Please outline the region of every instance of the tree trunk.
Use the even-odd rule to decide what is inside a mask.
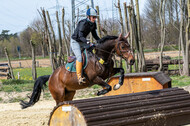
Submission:
[[[58,15],[58,11],[56,11],[56,16],[58,27],[59,43],[59,47],[58,60],[58,66],[63,66],[64,64],[64,60],[63,47],[62,42],[61,31],[59,19]]]
[[[117,6],[119,13],[120,20],[121,28],[121,34],[124,34],[124,30],[123,19],[120,5],[120,0],[118,0],[118,5]]]
[[[131,48],[133,52],[134,57],[135,57],[135,53],[133,41],[134,41],[134,33],[133,35],[134,31],[133,33],[132,19],[132,7],[129,6],[128,8],[129,16],[129,20],[130,34],[130,42]],[[137,62],[135,62],[133,66],[135,71],[136,72],[137,72],[138,64],[138,59]],[[132,68],[131,71],[129,72],[132,72]]]
[[[140,61],[141,63],[140,71],[142,72],[146,71],[146,67],[144,53],[142,45],[141,37],[141,33],[140,20],[139,4],[139,1],[138,0],[134,1],[136,2],[135,6],[136,5],[137,21],[137,27],[138,37],[139,51],[140,52],[139,57],[142,57],[140,59],[142,60]]]
[[[12,67],[9,56],[9,54],[6,47],[5,46],[4,50],[6,57],[8,61],[8,65],[10,69],[11,77],[13,79],[15,79]]]
[[[159,17],[160,15],[161,27],[161,47],[159,48],[161,48],[160,52],[160,56],[159,60],[160,62],[160,66],[158,70],[161,71],[163,70],[163,51],[165,40],[165,4],[166,0],[161,0],[160,6]]]
[[[47,10],[46,12],[49,24],[51,30],[52,36],[52,43],[53,53],[53,57],[55,69],[58,68],[57,59],[57,53],[56,42],[55,35],[51,21],[49,14],[49,13]]]
[[[123,3],[124,8],[124,12],[125,22],[125,33],[127,34],[129,32],[128,21],[127,11],[126,2]],[[127,64],[129,63],[127,61],[125,62],[126,64],[126,68],[128,73],[132,71],[131,70],[132,66]],[[130,42],[130,37],[127,38],[128,42]]]
[[[33,80],[36,80],[37,79],[36,66],[35,52],[35,44],[31,41],[33,40],[30,40],[30,44],[32,52],[32,74]]]
[[[62,12],[62,27],[63,31],[62,29],[63,33],[63,42],[65,45],[66,50],[67,54],[67,57],[70,56],[68,43],[67,43],[65,31],[65,21],[64,16],[65,18],[65,11],[63,7]]]
[[[42,10],[43,20],[45,27],[46,32],[48,37],[49,47],[50,63],[51,61],[52,72],[56,69],[54,65],[53,54],[52,41],[50,33],[48,27],[46,17],[45,10]]]
[[[183,71],[184,69],[183,73],[184,71],[184,75],[189,76],[189,52],[190,38],[190,0],[187,0],[187,4],[188,14],[188,20],[186,28],[186,47],[185,52],[186,56],[185,54],[184,68]]]
[[[123,35],[124,34],[124,30],[123,19],[120,5],[120,0],[118,0],[118,5],[117,6],[119,13],[120,18],[121,30],[121,34]],[[119,64],[122,69],[122,58],[120,56]]]
[[[131,2],[132,8],[131,6],[132,12],[132,19],[133,25],[131,26],[133,26],[132,30],[133,28],[134,39],[136,47],[137,57],[137,64],[138,68],[137,66],[138,70],[139,73],[142,69],[142,58],[140,54],[139,40],[138,36],[138,32],[136,18],[134,7],[133,0],[131,0]]]
[[[99,16],[97,18],[97,29],[98,35],[101,39],[102,36],[101,35],[100,23],[100,20],[99,15],[100,17],[99,10],[99,6],[96,6],[97,13]]]

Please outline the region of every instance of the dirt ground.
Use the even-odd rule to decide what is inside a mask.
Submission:
[[[49,100],[44,100],[43,98],[33,106],[26,109],[22,110],[19,104],[19,102],[13,103],[0,103],[0,125],[3,126],[41,126],[43,125],[47,126],[49,118],[51,112],[55,106],[55,103],[53,99]],[[20,66],[19,63],[20,62],[21,62],[21,67],[31,67],[31,60],[22,60],[24,61],[12,61],[12,66],[15,68]],[[39,62],[39,66],[43,67],[47,67],[51,65],[50,64],[49,59],[45,59],[47,60],[41,59],[43,60],[36,60]],[[158,54],[159,53],[146,53],[145,56],[148,59],[157,58]],[[165,56],[175,57],[178,56],[178,52],[173,52],[171,51],[166,53],[165,52]],[[190,91],[190,86],[186,87],[183,88],[189,91]],[[3,95],[9,95],[0,93],[1,97],[3,97]],[[28,92],[26,94],[26,92],[21,95],[26,95]]]
[[[33,106],[26,109],[22,110],[18,102],[16,103],[9,103],[5,104],[5,103],[0,104],[0,125],[3,126],[40,126],[44,125],[47,126],[48,124],[49,117],[51,112],[55,106],[55,104],[54,100],[41,100],[38,102]],[[186,87],[184,87],[184,89],[190,91],[190,86]]]

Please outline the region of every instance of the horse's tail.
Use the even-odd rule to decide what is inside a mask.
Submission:
[[[50,76],[51,75],[44,75],[46,76],[42,76],[38,77],[34,84],[33,91],[31,97],[28,98],[30,98],[29,102],[26,102],[21,100],[20,104],[22,108],[23,109],[24,109],[33,105],[37,102],[38,102],[41,94],[41,92],[44,86],[46,86],[46,82],[49,80]]]

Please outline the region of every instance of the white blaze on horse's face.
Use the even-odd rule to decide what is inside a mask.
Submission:
[[[129,33],[124,37],[122,37],[122,34],[119,35],[116,46],[116,53],[123,58],[128,61],[130,65],[134,64],[135,60],[133,56],[133,54],[131,50],[130,46],[127,40],[128,36],[129,38],[130,33]]]

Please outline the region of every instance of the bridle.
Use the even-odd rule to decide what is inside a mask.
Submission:
[[[107,62],[104,63],[107,64],[108,64],[112,56],[118,56],[124,58],[123,52],[124,53],[128,52],[127,53],[129,54],[133,52],[130,50],[121,50],[120,48],[120,44],[124,42],[121,41],[119,42],[117,42],[117,47],[116,45],[117,49],[117,50],[114,48],[113,48],[111,52],[98,48],[96,48],[96,50],[100,50],[101,51],[109,54],[109,58],[108,56]],[[121,55],[117,55],[114,53],[118,50],[120,54]],[[125,42],[123,43],[127,46],[129,46],[127,42],[126,44]]]
[[[124,53],[128,52],[126,53],[130,54],[133,52],[130,50],[121,50],[120,48],[120,44],[123,43],[123,42],[118,42],[117,45],[117,50],[119,51],[120,55],[120,57],[124,58],[123,52]],[[129,46],[129,44],[124,42],[125,46]]]

